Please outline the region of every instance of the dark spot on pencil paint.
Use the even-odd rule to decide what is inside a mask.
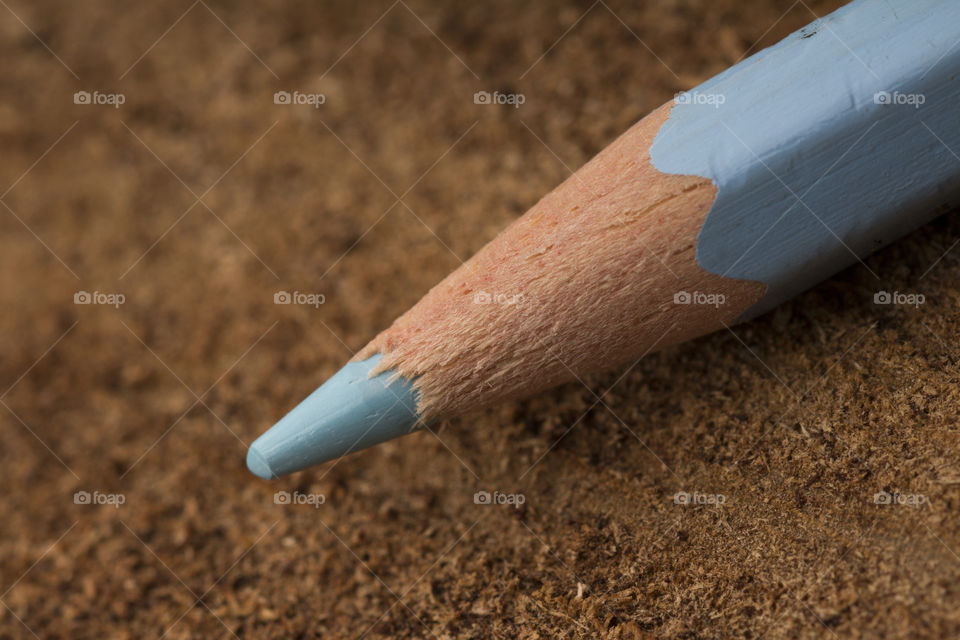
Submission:
[[[813,24],[801,29],[801,38],[806,39],[812,37],[818,33],[817,27]]]

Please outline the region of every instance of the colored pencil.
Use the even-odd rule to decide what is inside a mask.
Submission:
[[[638,122],[440,283],[250,447],[246,463],[257,476],[273,478],[409,433],[417,427],[542,390],[596,372],[628,364],[653,351],[756,317],[924,223],[960,199],[960,2],[955,0],[857,0],[672,100]]]

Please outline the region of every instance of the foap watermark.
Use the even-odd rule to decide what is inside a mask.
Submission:
[[[87,91],[76,91],[73,96],[73,103],[79,105],[90,105],[111,106],[118,109],[121,105],[125,103],[126,99],[124,93],[102,93],[98,91],[89,92]]]
[[[475,493],[473,497],[474,504],[479,505],[511,505],[518,509],[526,502],[525,494],[519,493],[506,493],[498,491],[490,492],[484,490],[480,490]]]
[[[325,495],[320,493],[303,493],[298,490],[291,492],[280,490],[275,493],[273,499],[274,504],[281,505],[309,505],[317,509],[326,502]]]
[[[896,291],[892,292],[884,291],[879,291],[874,294],[873,298],[874,304],[881,305],[900,305],[913,306],[916,308],[925,303],[925,295],[918,293],[907,293]]]
[[[320,93],[308,93],[297,91],[290,92],[281,90],[274,93],[274,103],[278,105],[310,105],[317,109],[326,102],[326,98],[324,94]]]
[[[90,492],[82,490],[74,493],[73,498],[74,504],[83,505],[108,505],[118,509],[122,505],[126,503],[126,496],[121,493],[114,494],[112,493],[104,493],[97,491]]]
[[[674,293],[674,304],[683,305],[706,305],[718,307],[725,304],[725,295],[721,293],[708,293],[696,291],[692,292],[682,291]]]
[[[689,506],[690,505],[704,505],[719,506],[726,503],[727,497],[723,494],[702,493],[695,491],[692,493],[684,491],[679,491],[673,495],[673,503],[677,505]]]
[[[317,308],[325,303],[325,298],[324,294],[316,293],[278,291],[274,293],[274,304],[282,304],[287,305],[291,304],[313,306]]]
[[[882,490],[873,495],[873,503],[879,505],[904,505],[918,508],[925,504],[929,504],[927,497],[922,494],[902,494],[898,492],[889,492]]]
[[[116,308],[125,303],[125,295],[121,293],[106,293],[95,291],[91,293],[86,291],[79,291],[74,294],[73,298],[74,304],[81,305],[110,305]]]
[[[497,91],[491,92],[481,90],[474,93],[473,99],[474,104],[483,105],[510,105],[517,109],[526,102],[525,94],[519,93],[510,93]]]
[[[926,98],[925,94],[919,93],[904,93],[897,91],[890,92],[888,91],[880,91],[874,94],[874,103],[878,105],[902,105],[911,106],[917,109],[926,102]]]
[[[473,299],[473,304],[484,305],[498,304],[501,305],[516,305],[524,302],[524,297],[522,293],[518,294],[492,293],[481,290],[475,293]]]
[[[724,94],[716,93],[704,93],[696,91],[685,91],[675,94],[674,100],[676,105],[706,105],[718,108],[726,102],[726,98]]]

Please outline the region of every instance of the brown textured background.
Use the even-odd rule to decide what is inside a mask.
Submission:
[[[837,1],[745,0],[429,3],[272,3],[270,8],[209,0],[137,4],[4,1],[0,7],[0,426],[0,638],[263,638],[441,638],[944,637],[958,634],[960,459],[957,438],[957,284],[959,223],[950,214],[762,319],[650,357],[622,377],[616,372],[444,425],[273,483],[259,481],[244,469],[245,446],[472,252],[641,116],[673,96],[841,4]],[[520,109],[473,104],[475,90],[522,91],[527,101]],[[879,289],[924,293],[921,308],[875,306],[872,294]],[[324,92],[323,107],[274,105],[272,93],[280,89]],[[525,494],[523,508],[474,505],[478,489]],[[324,293],[322,308],[273,305],[277,290]],[[77,90],[124,93],[120,109],[72,103]],[[125,294],[121,308],[73,305],[78,290]],[[321,508],[273,504],[277,489],[326,495]],[[723,507],[674,505],[676,491],[725,495]],[[73,504],[75,491],[123,494],[121,507]],[[926,496],[924,507],[873,504],[880,490]]]

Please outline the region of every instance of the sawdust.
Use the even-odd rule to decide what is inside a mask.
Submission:
[[[759,36],[766,46],[813,19],[805,7],[785,1],[725,0],[596,4],[420,3],[388,4],[303,2],[245,9],[232,4],[6,3],[78,75],[79,81],[5,9],[0,25],[0,192],[9,210],[0,207],[0,380],[1,406],[0,638],[87,638],[253,638],[437,638],[950,637],[958,634],[960,456],[957,451],[957,249],[938,260],[960,233],[951,214],[757,321],[655,354],[625,373],[595,377],[443,425],[274,483],[262,483],[244,468],[245,446],[496,233],[652,108],[736,61]],[[873,304],[878,290],[925,294],[920,307]],[[276,91],[323,92],[324,105],[275,105]],[[73,104],[76,91],[125,94],[121,107]],[[473,104],[476,91],[525,94],[522,106]],[[125,294],[120,306],[73,304],[78,291]],[[273,304],[280,291],[325,295],[321,306]],[[523,505],[474,503],[479,490],[504,498],[524,494]],[[811,2],[821,16],[840,2]],[[84,490],[96,504],[74,503]]]

